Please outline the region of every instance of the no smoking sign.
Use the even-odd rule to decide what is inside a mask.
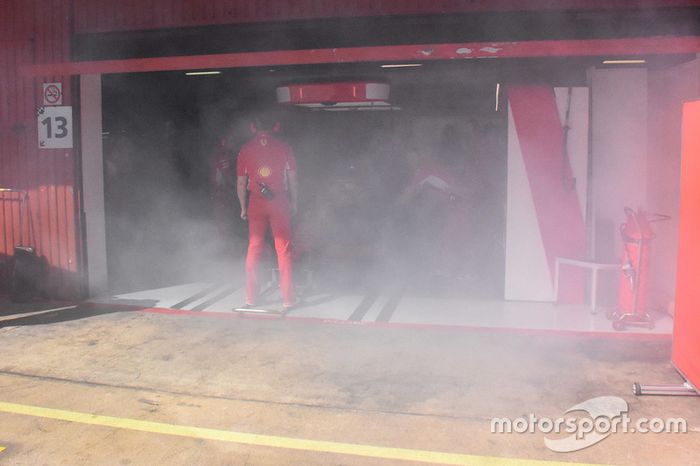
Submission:
[[[62,83],[43,83],[43,106],[58,106],[62,105]]]

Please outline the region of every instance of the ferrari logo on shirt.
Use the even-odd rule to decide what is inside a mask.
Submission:
[[[271,171],[272,172],[270,168],[266,166],[263,166],[265,167],[261,167],[258,171],[258,174],[263,178],[267,178],[271,175]]]

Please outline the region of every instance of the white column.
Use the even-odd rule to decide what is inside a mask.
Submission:
[[[100,295],[108,290],[104,194],[102,127],[102,112],[101,75],[82,75],[80,79],[81,125],[82,196],[83,208],[85,215],[88,289],[90,296]]]

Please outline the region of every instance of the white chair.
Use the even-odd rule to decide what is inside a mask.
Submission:
[[[592,311],[596,311],[597,304],[598,273],[602,270],[604,271],[621,270],[621,264],[611,264],[599,263],[591,261],[559,257],[556,257],[555,262],[554,291],[554,303],[558,302],[559,290],[559,284],[560,266],[564,265],[583,268],[590,270],[591,274],[590,299],[590,306]]]

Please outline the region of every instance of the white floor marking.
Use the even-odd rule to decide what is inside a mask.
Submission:
[[[14,314],[7,316],[0,317],[0,321],[7,321],[25,317],[47,314],[53,312],[57,312],[77,308],[77,305],[56,308],[44,310],[34,311],[18,314]]]
[[[517,302],[494,299],[444,298],[413,296],[404,294],[391,319],[391,323],[515,329],[618,333],[613,330],[611,322],[606,318],[604,310],[592,315],[588,306],[554,305],[550,303]],[[359,294],[345,295],[335,295],[324,293],[317,293],[305,297],[303,302],[289,313],[289,317],[305,317],[342,320],[348,319],[366,295]],[[119,295],[122,299],[149,299],[158,301],[157,307],[169,307],[213,285],[205,283],[193,283],[179,286]],[[244,304],[245,292],[242,286],[234,292],[207,307],[205,311],[230,313],[234,308]],[[673,324],[672,319],[663,315],[655,315],[656,328],[652,331],[645,328],[630,327],[624,334],[671,334]],[[379,295],[363,317],[362,322],[374,322],[391,296],[390,290],[386,290]],[[270,295],[262,298],[259,307],[274,309],[282,303],[279,290],[274,290]],[[202,297],[182,308],[189,310],[210,299],[231,284],[223,283]]]

